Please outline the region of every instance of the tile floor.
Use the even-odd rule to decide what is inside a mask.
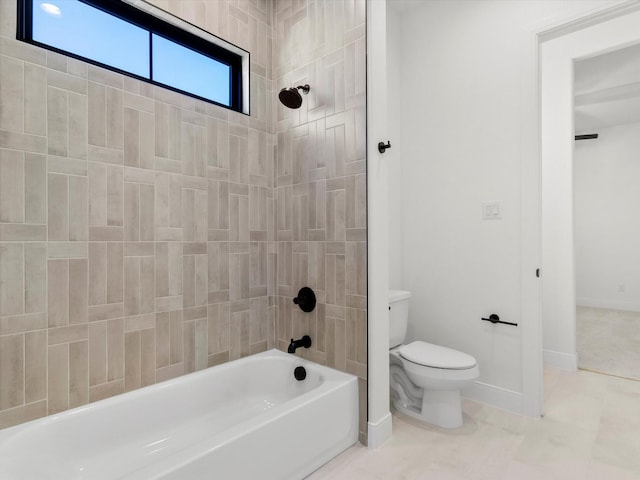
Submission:
[[[355,480],[365,479],[504,480],[640,480],[640,382],[585,371],[569,372],[548,369],[545,373],[545,416],[541,418],[523,417],[468,400],[464,401],[465,425],[450,431],[420,424],[397,413],[393,414],[393,438],[375,451],[356,445],[311,475],[308,479]]]
[[[578,357],[578,364],[580,368],[640,380],[640,312],[636,312],[586,307],[576,307],[576,338]]]

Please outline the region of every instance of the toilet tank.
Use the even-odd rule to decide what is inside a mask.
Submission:
[[[389,348],[392,348],[401,344],[404,342],[406,335],[408,319],[408,310],[411,293],[407,291],[393,290],[389,290]]]

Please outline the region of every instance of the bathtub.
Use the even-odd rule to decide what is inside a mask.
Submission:
[[[174,479],[178,480],[219,479],[275,479],[301,479],[356,442],[358,437],[358,383],[355,377],[276,350],[271,350],[44,418],[0,431],[0,477],[4,480],[71,479]],[[301,381],[295,380],[293,372],[296,366],[304,366],[308,375]]]

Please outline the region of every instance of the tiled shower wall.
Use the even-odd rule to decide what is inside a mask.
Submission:
[[[360,440],[366,444],[367,317],[366,312],[367,279],[366,264],[366,69],[365,0],[288,0],[276,2],[274,63],[277,88],[310,84],[310,91],[299,110],[289,110],[279,104],[277,111],[276,202],[276,234],[278,242],[278,293],[277,345],[284,350],[292,337],[310,334],[313,345],[303,356],[358,376],[360,389]],[[304,313],[290,301],[304,285],[312,287],[319,299],[315,312]]]
[[[160,7],[251,51],[251,116],[242,115],[69,58],[15,40],[16,1],[1,0],[0,13],[0,428],[47,415],[275,346],[275,284],[276,252],[274,220],[274,126],[272,120],[272,3],[265,0],[156,1]]]
[[[365,144],[365,0],[157,0],[150,2],[251,52],[251,117],[235,113],[16,41],[14,0],[0,1],[0,429],[270,348],[286,349],[290,338],[310,333],[314,347],[299,354],[360,376],[361,440],[366,443],[366,231]],[[276,102],[279,88],[309,82],[311,89],[300,110],[290,111]],[[320,304],[310,315],[292,308],[296,291],[305,284],[315,289]]]

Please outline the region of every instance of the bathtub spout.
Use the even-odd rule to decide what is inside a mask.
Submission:
[[[291,339],[291,343],[288,347],[288,353],[292,353],[291,354],[295,353],[296,349],[301,347],[308,348],[310,347],[312,343],[311,339],[308,335],[304,335],[301,339],[297,340]]]

